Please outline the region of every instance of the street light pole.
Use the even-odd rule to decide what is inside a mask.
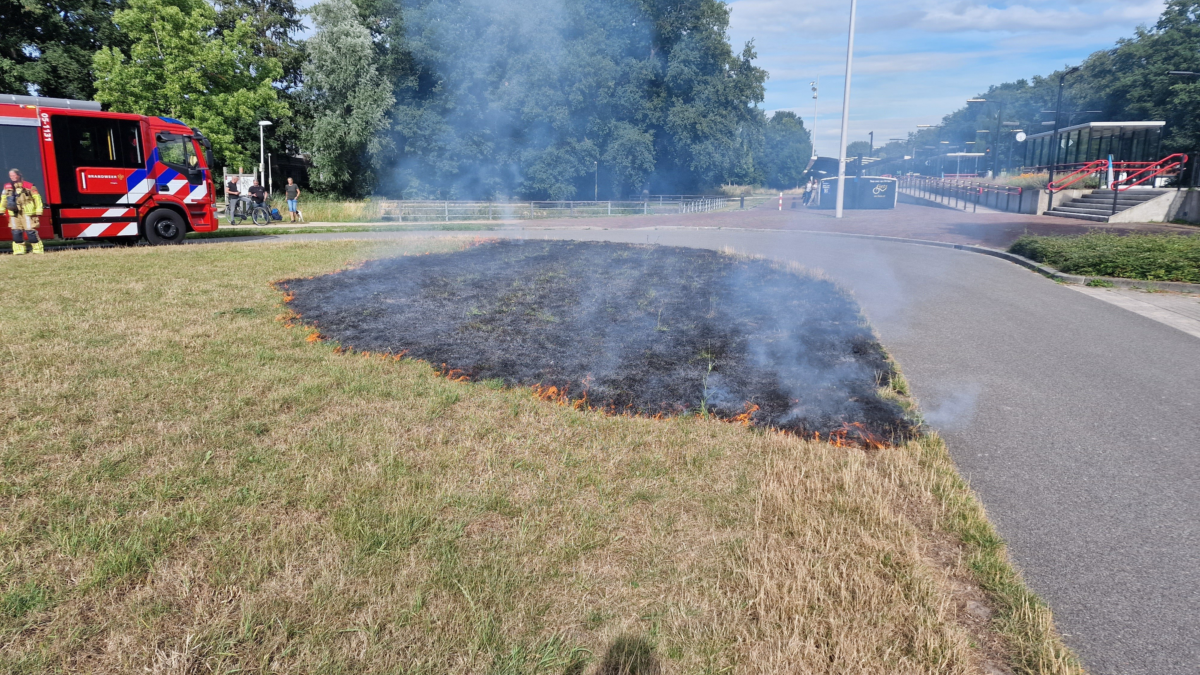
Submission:
[[[265,140],[264,133],[265,127],[272,125],[272,122],[263,120],[258,122],[260,130],[260,159],[258,175],[259,174],[260,185],[266,182],[265,165]]]
[[[1064,71],[1060,76],[1051,141],[1052,158],[1049,167],[1048,186],[1053,183],[1055,167],[1059,158],[1058,133],[1060,126],[1060,115],[1062,99],[1066,76],[1078,71],[1081,67],[1077,66]],[[1051,192],[1049,207],[1053,209],[1053,196]]]
[[[594,201],[598,201],[598,159],[595,163],[595,188]]]
[[[819,75],[810,84],[812,92],[812,96],[814,103],[814,114],[812,124],[811,136],[812,154],[813,159],[817,158],[816,140],[817,120],[817,113],[819,81]]]
[[[846,152],[848,129],[848,121],[852,68],[852,61],[854,38],[857,0],[851,0],[844,88],[843,105],[840,140],[838,173],[835,218],[842,218],[843,214],[846,159]]]

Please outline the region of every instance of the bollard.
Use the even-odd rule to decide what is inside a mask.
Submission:
[[[740,209],[744,209],[745,207],[745,196],[743,195],[741,196],[740,197]]]
[[[783,199],[783,194],[782,191],[779,195],[779,201],[778,210],[782,211]]]

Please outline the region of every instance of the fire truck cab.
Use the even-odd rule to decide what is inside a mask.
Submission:
[[[211,144],[200,131],[171,118],[103,112],[99,103],[28,96],[0,95],[0,172],[7,183],[7,170],[17,167],[25,180],[37,186],[45,207],[37,230],[42,238],[89,239],[131,244],[142,238],[152,244],[180,243],[188,231],[204,232],[216,230]],[[0,242],[12,239],[6,212],[0,209]]]

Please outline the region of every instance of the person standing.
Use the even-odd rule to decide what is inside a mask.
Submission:
[[[293,178],[289,177],[285,189],[285,195],[289,212],[290,222],[303,221],[298,207],[298,202],[301,192],[299,188],[294,182]]]
[[[242,197],[236,176],[230,178],[226,186],[226,202],[227,214],[232,222],[237,213],[243,198]]]
[[[12,237],[13,255],[26,254],[26,243],[30,244],[30,252],[34,254],[44,254],[44,248],[37,231],[37,221],[43,213],[43,203],[36,187],[31,182],[23,181],[21,172],[15,168],[9,171],[10,182],[6,183],[0,197],[8,216]]]

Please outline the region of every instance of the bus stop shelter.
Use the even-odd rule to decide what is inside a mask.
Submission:
[[[1154,162],[1162,159],[1161,150],[1164,121],[1126,121],[1122,122],[1090,122],[1058,129],[1056,144],[1054,131],[1049,131],[1031,135],[1026,139],[1023,165],[1027,171],[1039,172],[1046,171],[1053,165],[1057,173],[1094,160],[1105,159],[1111,154],[1116,162]]]
[[[967,152],[944,153],[943,157],[948,160],[954,160],[954,177],[962,177],[963,159],[973,161],[967,165],[971,167],[971,173],[965,175],[970,176],[977,176],[979,172],[979,159],[985,156],[987,153]],[[941,171],[943,177],[948,175],[945,170],[949,168],[944,162]]]

